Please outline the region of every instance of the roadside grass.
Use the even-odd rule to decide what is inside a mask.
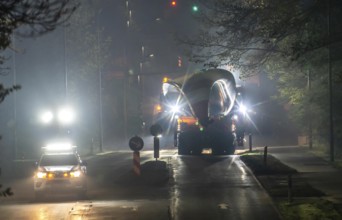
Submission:
[[[274,157],[270,155],[267,156],[266,161],[263,159],[265,159],[263,155],[259,154],[250,154],[248,155],[242,155],[240,158],[248,165],[255,175],[266,175],[289,174],[293,174],[298,172],[294,169],[289,167],[280,162],[279,160]]]
[[[272,198],[273,199],[278,210],[283,219],[288,220],[297,219],[295,220],[330,219],[342,219],[342,215],[337,211],[338,209],[335,204],[323,198],[324,193],[314,188],[302,178],[296,170],[287,166],[271,155],[267,155],[266,164],[263,152],[257,151],[243,153],[239,158],[249,167],[261,184]]]
[[[327,161],[330,161],[330,152],[327,151],[328,147],[326,146],[315,146],[310,152],[322,158]],[[338,169],[342,169],[342,156],[341,152],[335,152],[334,161],[335,162],[331,162],[333,166],[337,168]]]
[[[323,219],[328,220],[337,220],[341,219],[341,215],[336,211],[335,205],[331,202],[323,199],[318,199],[316,198],[312,200],[307,199],[304,201],[298,201],[291,203],[286,202],[288,201],[278,201],[277,204],[278,209],[282,216],[284,220],[292,220],[296,219],[305,220],[319,220]]]
[[[338,169],[342,169],[342,159],[339,159],[334,162],[334,166],[338,168]]]

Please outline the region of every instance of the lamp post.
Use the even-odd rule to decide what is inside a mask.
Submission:
[[[68,100],[68,73],[67,56],[67,28],[68,27],[64,26],[63,29],[64,51],[64,82],[65,101],[67,104]]]
[[[123,96],[123,132],[125,142],[127,139],[127,124],[128,120],[127,111],[127,106],[128,86],[128,74],[130,66],[128,51],[129,35],[129,29],[131,24],[132,12],[129,8],[130,7],[129,0],[126,0],[125,5],[127,17],[126,23],[125,36],[124,49],[123,54],[126,64],[126,70],[124,74]]]
[[[335,157],[334,159],[335,154],[334,141],[334,122],[333,118],[334,114],[333,109],[333,90],[332,69],[332,65],[331,61],[332,57],[332,48],[331,44],[332,32],[332,21],[331,17],[332,1],[328,0],[328,38],[329,44],[328,49],[329,53],[328,58],[328,75],[329,95],[329,129],[330,133],[329,137],[330,149],[330,161],[334,163]]]
[[[13,92],[13,104],[14,108],[13,115],[14,119],[13,136],[14,136],[13,141],[13,158],[16,159],[17,157],[17,93],[15,89]],[[16,85],[17,83],[17,79],[16,64],[16,60],[15,41],[15,37],[13,33],[12,37],[13,47],[13,68],[13,85]]]
[[[97,14],[97,49],[98,49],[96,58],[97,64],[98,77],[99,85],[99,151],[102,152],[103,150],[103,125],[102,118],[103,120],[102,93],[102,73],[100,60],[99,56],[100,50],[100,34],[99,25],[100,25],[99,21],[99,17],[102,11],[102,9],[100,9]]]
[[[312,125],[311,114],[312,116],[311,111],[312,111],[311,107],[311,103],[308,103],[308,119],[309,117],[308,124],[308,128],[309,132],[308,130],[309,135],[308,133],[309,143],[309,149],[312,149],[313,143],[313,136]],[[309,96],[310,98],[311,94],[311,72],[312,71],[308,70],[308,80],[307,85]]]

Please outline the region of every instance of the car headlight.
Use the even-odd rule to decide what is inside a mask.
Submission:
[[[70,172],[70,177],[74,177],[77,178],[81,176],[81,171],[77,170],[78,171],[74,171]]]
[[[37,172],[36,176],[38,177],[36,178],[42,179],[43,178],[47,178],[47,173],[45,172]]]

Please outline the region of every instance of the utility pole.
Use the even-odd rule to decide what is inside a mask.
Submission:
[[[68,74],[67,57],[67,29],[66,31],[67,27],[65,25],[63,28],[64,33],[63,31],[64,47],[64,68],[65,74],[64,83],[65,89],[64,87],[65,91],[65,104],[69,103],[68,102]]]
[[[17,93],[15,89],[13,92],[13,104],[14,108],[13,113],[14,120],[13,135],[13,159],[16,159],[17,157]],[[15,85],[17,84],[17,80],[16,63],[16,53],[15,36],[13,33],[12,37],[13,47],[13,54],[12,52],[13,58],[13,68],[12,66],[13,72],[13,85]]]
[[[98,72],[99,90],[99,151],[102,152],[103,152],[103,120],[102,97],[102,75],[100,59],[99,54],[101,50],[100,49],[100,42],[99,17],[101,10],[99,10],[96,16],[97,16],[97,51],[97,68]]]
[[[328,49],[329,53],[328,58],[328,74],[329,94],[329,128],[330,134],[329,138],[330,148],[330,161],[334,163],[335,158],[334,137],[334,122],[333,101],[333,90],[332,69],[332,61],[331,63],[332,55],[332,45],[331,47],[332,39],[331,41],[332,35],[332,23],[331,14],[332,4],[332,0],[328,0],[328,36],[329,44]]]
[[[308,105],[308,117],[309,121],[308,119],[309,129],[308,127],[309,131],[307,132],[309,132],[308,136],[309,140],[309,149],[312,149],[313,141],[312,127],[311,112],[312,111],[311,106],[311,102],[309,102]],[[311,97],[311,72],[309,68],[308,73],[308,86],[309,100]]]
[[[123,111],[124,129],[123,127],[124,133],[124,139],[125,141],[128,139],[127,136],[127,125],[128,121],[127,110],[127,102],[128,92],[129,74],[130,66],[128,50],[129,52],[129,46],[128,48],[129,40],[129,29],[131,25],[132,10],[129,10],[129,0],[126,0],[125,5],[127,17],[126,24],[125,40],[124,45],[124,56],[126,64],[126,70],[124,74],[124,88],[123,94],[124,92],[123,103]]]

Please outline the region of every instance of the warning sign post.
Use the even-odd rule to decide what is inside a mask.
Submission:
[[[129,140],[129,146],[130,148],[133,152],[133,170],[136,175],[139,176],[141,175],[140,158],[140,153],[139,151],[143,148],[144,144],[144,143],[141,137],[135,136]]]

